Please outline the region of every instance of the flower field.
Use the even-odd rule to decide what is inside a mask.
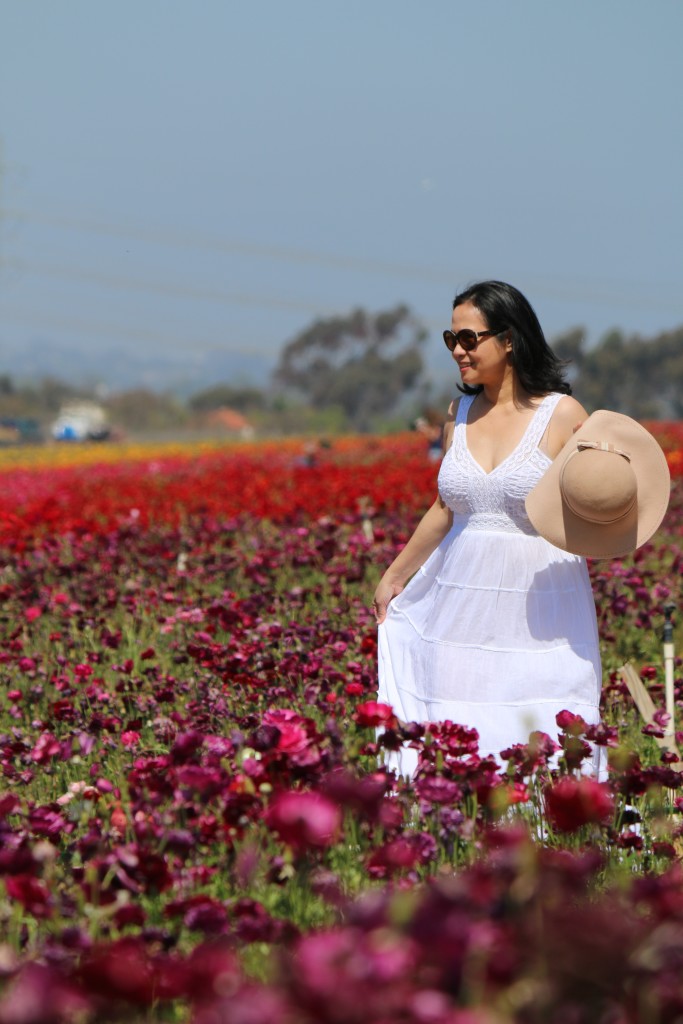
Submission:
[[[376,629],[369,607],[375,582],[432,498],[436,473],[417,437],[345,439],[322,451],[317,466],[305,465],[295,442],[125,450],[67,448],[38,452],[0,452],[0,764],[0,1024],[166,1020],[210,1024],[450,1024],[676,1022],[683,1017],[683,773],[657,743],[665,727],[661,633],[666,602],[679,604],[683,563],[683,429],[681,424],[650,424],[667,453],[674,483],[669,513],[658,535],[630,559],[591,564],[605,667],[603,724],[592,729],[570,714],[559,715],[557,733],[509,750],[506,771],[477,754],[477,735],[462,724],[400,725],[375,698]],[[407,741],[420,749],[420,769],[414,781],[397,780],[382,769],[382,750]],[[649,726],[641,720],[618,669],[631,661],[659,709]],[[606,784],[580,775],[590,742],[606,746],[610,768]],[[677,659],[676,698],[683,711],[683,681]]]

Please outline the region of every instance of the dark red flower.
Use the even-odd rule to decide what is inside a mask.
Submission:
[[[41,881],[29,874],[19,874],[6,877],[4,881],[8,896],[19,903],[36,918],[46,918],[52,914],[50,896],[47,888]]]
[[[564,832],[572,832],[589,823],[604,824],[614,816],[614,801],[608,786],[590,778],[582,778],[578,779],[566,777],[561,779],[553,785],[547,787],[544,794],[547,815],[553,826]]]

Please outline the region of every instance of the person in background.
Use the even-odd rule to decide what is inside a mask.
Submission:
[[[429,407],[424,412],[415,422],[415,429],[427,439],[427,455],[429,460],[435,462],[441,459],[443,452],[443,444],[445,417],[433,408]]]

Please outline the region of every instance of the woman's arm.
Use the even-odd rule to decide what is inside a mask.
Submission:
[[[408,580],[438,546],[451,528],[452,522],[452,513],[438,496],[434,503],[422,519],[408,542],[386,571],[379,584],[374,595],[373,606],[378,624],[384,620],[389,602],[402,591]]]
[[[389,602],[403,590],[408,580],[438,546],[451,528],[453,515],[437,494],[436,500],[424,516],[406,545],[388,568],[377,587],[374,597],[373,606],[378,624],[384,620]],[[443,434],[443,452],[446,452],[453,440],[454,424],[458,404],[455,400],[449,407]]]

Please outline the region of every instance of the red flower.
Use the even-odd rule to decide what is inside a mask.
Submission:
[[[354,718],[358,725],[365,727],[392,726],[395,722],[395,718],[393,710],[389,705],[373,701],[369,701],[360,705],[356,708]]]
[[[365,689],[362,683],[356,681],[352,681],[345,686],[345,693],[349,696],[360,696],[364,693]]]
[[[564,778],[545,790],[546,813],[553,825],[560,830],[566,832],[573,832],[588,823],[603,823],[612,818],[614,811],[613,798],[607,786],[590,778]]]

